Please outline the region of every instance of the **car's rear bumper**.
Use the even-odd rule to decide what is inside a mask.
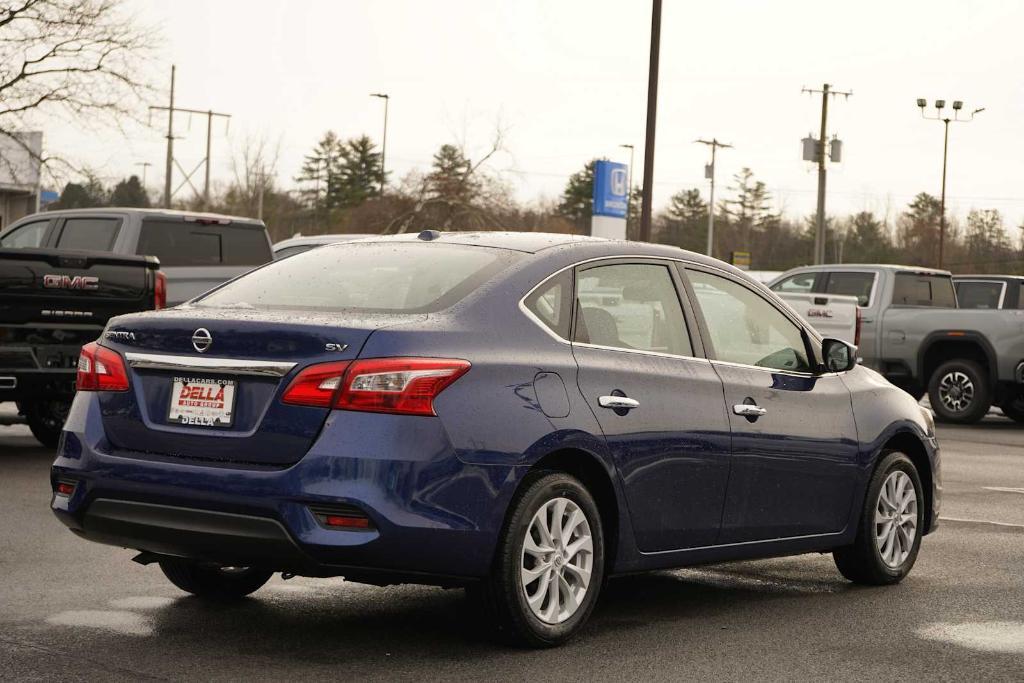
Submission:
[[[75,399],[52,471],[52,480],[73,483],[72,495],[54,495],[52,506],[56,515],[78,535],[89,540],[158,554],[179,556],[237,566],[255,566],[310,575],[344,575],[358,580],[454,583],[487,575],[508,501],[514,489],[514,468],[495,465],[467,465],[456,457],[438,419],[353,413],[333,414],[305,458],[287,469],[231,468],[182,459],[153,460],[144,454],[116,451],[104,437],[95,396],[82,393]],[[310,507],[355,506],[370,519],[370,529],[346,530],[323,527]]]

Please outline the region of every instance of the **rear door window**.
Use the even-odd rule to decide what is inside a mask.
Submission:
[[[831,294],[853,296],[857,297],[859,307],[867,307],[872,299],[875,277],[874,273],[862,272],[829,272],[824,285],[824,292]]]
[[[142,255],[156,256],[163,266],[213,266],[217,265],[250,266],[260,265],[271,260],[272,256],[269,243],[262,227],[237,224],[233,225],[207,225],[182,221],[166,220],[147,220],[143,222],[136,252]]]
[[[577,284],[577,300],[578,310],[574,341],[618,349],[650,351],[681,356],[692,356],[693,352],[679,298],[668,267],[654,264],[618,264],[590,268],[579,273]]]
[[[935,307],[940,308],[956,308],[956,302],[953,284],[950,276],[936,274],[905,272],[899,272],[895,277],[892,305]]]
[[[117,218],[89,217],[66,218],[55,247],[68,249],[111,251],[120,229],[121,219]]]
[[[18,227],[6,234],[0,241],[0,247],[7,248],[33,248],[42,246],[50,220],[41,220],[25,224]]]
[[[960,308],[971,309],[998,309],[1002,305],[1006,284],[1000,281],[960,281],[955,283],[958,304]]]

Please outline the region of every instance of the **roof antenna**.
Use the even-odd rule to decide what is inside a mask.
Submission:
[[[432,241],[440,238],[442,234],[439,230],[428,229],[420,232],[418,236],[418,239],[426,241]]]

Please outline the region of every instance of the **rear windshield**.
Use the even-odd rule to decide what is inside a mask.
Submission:
[[[431,312],[451,306],[518,257],[518,253],[497,249],[447,244],[379,243],[343,243],[310,250],[276,262],[233,281],[199,300],[197,306],[213,307],[323,311],[357,310],[383,312]]]
[[[967,309],[999,309],[1002,300],[1005,283],[997,281],[962,281],[955,284],[959,307]]]
[[[143,222],[136,252],[142,255],[156,256],[164,267],[183,266],[215,266],[219,265],[248,266],[260,265],[271,260],[272,256],[269,242],[262,226],[238,224],[220,225],[205,225],[198,223],[160,219],[148,219]]]
[[[952,280],[949,275],[936,275],[917,273],[903,272],[896,274],[892,301],[893,305],[920,306],[948,308],[956,308],[956,302]]]

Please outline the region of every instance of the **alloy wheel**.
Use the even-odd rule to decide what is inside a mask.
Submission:
[[[975,385],[967,374],[959,371],[952,371],[945,374],[940,381],[938,391],[940,399],[946,408],[955,412],[961,412],[969,408],[975,397]]]
[[[876,545],[883,561],[889,568],[896,569],[903,564],[912,551],[917,534],[918,514],[918,501],[917,492],[913,482],[908,474],[901,470],[895,470],[889,474],[880,490],[875,512],[875,535]]]
[[[537,618],[548,624],[562,623],[574,615],[583,602],[591,582],[594,549],[590,525],[582,509],[569,498],[559,497],[548,501],[536,512],[527,528],[523,544],[520,575],[523,591],[530,609]]]

